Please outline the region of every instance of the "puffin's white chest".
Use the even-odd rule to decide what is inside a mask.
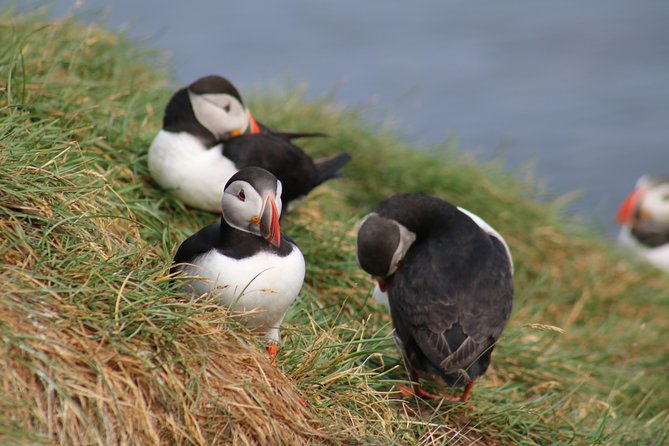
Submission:
[[[174,194],[178,198],[189,206],[214,212],[220,213],[220,203],[226,182],[237,170],[232,162],[222,155],[222,146],[218,145],[208,149],[194,136],[186,132],[174,133],[161,130],[151,144],[148,155],[148,165],[151,175],[160,186]]]
[[[653,248],[645,246],[637,241],[633,236],[629,227],[625,226],[621,229],[618,237],[618,241],[620,244],[629,248],[639,257],[649,262],[658,268],[669,271],[669,244],[667,244]]]
[[[302,253],[295,247],[288,256],[282,257],[264,252],[239,260],[227,257],[214,250],[194,259],[193,265],[184,268],[188,275],[200,277],[185,284],[184,288],[190,291],[197,296],[209,293],[215,296],[220,304],[228,307],[234,311],[248,313],[243,316],[243,322],[250,327],[268,331],[268,337],[278,342],[278,329],[291,303],[296,299],[303,283],[305,272],[305,263]]]

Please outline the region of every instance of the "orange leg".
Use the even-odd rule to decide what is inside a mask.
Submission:
[[[469,398],[471,394],[475,381],[476,380],[471,380],[465,387],[459,399],[462,402],[466,402]]]
[[[432,394],[422,389],[420,385],[418,372],[414,370],[410,370],[410,377],[412,382],[413,382],[411,386],[402,385],[399,389],[403,396],[408,398],[416,396],[426,400],[440,398],[442,395]]]

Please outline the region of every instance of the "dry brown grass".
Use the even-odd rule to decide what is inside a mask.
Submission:
[[[175,248],[187,235],[211,221],[211,216],[186,209],[150,182],[145,167],[146,147],[159,126],[162,109],[173,87],[148,63],[162,67],[165,63],[117,36],[67,20],[45,24],[43,18],[15,17],[2,15],[0,69],[0,278],[3,288],[0,317],[0,443],[95,444],[527,444],[661,444],[669,417],[666,367],[669,351],[663,341],[669,332],[669,279],[653,270],[622,260],[601,243],[556,223],[555,207],[521,199],[536,196],[535,190],[494,168],[481,167],[447,149],[427,155],[408,151],[392,134],[370,132],[354,112],[333,111],[328,103],[303,103],[298,96],[260,97],[252,103],[281,128],[327,129],[333,137],[308,143],[313,154],[328,154],[335,147],[355,152],[344,179],[314,191],[306,205],[284,218],[281,228],[298,242],[308,262],[306,286],[286,319],[278,368],[270,365],[262,346],[221,309],[202,302],[189,302],[171,287],[165,275]],[[493,366],[476,388],[471,407],[401,400],[397,387],[407,377],[391,338],[388,315],[369,303],[371,280],[356,267],[353,250],[355,221],[385,195],[399,190],[432,192],[481,214],[505,235],[516,258],[516,302],[512,319],[496,351]]]
[[[250,444],[282,443],[286,444],[323,443],[334,438],[323,430],[322,423],[301,405],[299,392],[280,370],[270,364],[265,354],[219,323],[225,312],[211,309],[189,319],[168,346],[161,340],[129,341],[123,344],[76,320],[82,318],[81,310],[54,296],[43,296],[43,304],[22,305],[23,297],[20,292],[10,292],[6,297],[10,302],[12,312],[7,309],[7,300],[2,307],[3,331],[12,333],[15,339],[2,347],[2,409],[16,425],[33,429],[36,438],[59,444],[217,444],[221,443]]]

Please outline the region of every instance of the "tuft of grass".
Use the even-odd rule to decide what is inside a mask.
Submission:
[[[171,287],[166,277],[174,250],[183,239],[216,217],[185,208],[151,182],[146,169],[146,150],[160,126],[162,111],[175,86],[165,75],[165,61],[157,54],[96,26],[81,26],[71,18],[47,21],[40,13],[19,16],[9,9],[0,13],[0,106],[0,255],[3,296],[0,302],[0,443],[41,444],[482,444],[663,444],[669,419],[669,349],[663,341],[669,333],[669,279],[651,268],[626,260],[598,239],[560,217],[561,201],[542,202],[543,195],[530,181],[521,181],[496,164],[481,165],[459,153],[452,143],[419,152],[399,141],[391,131],[365,124],[359,111],[336,107],[327,100],[305,102],[298,92],[252,93],[251,108],[263,121],[277,128],[326,131],[331,137],[304,141],[305,150],[315,157],[346,149],[354,155],[342,179],[317,188],[302,207],[284,217],[281,228],[301,246],[307,261],[307,276],[301,297],[287,315],[277,368],[270,365],[262,348],[225,310],[204,302],[192,302]],[[371,301],[372,281],[355,265],[355,222],[385,196],[400,191],[423,191],[448,199],[481,215],[503,233],[514,253],[516,298],[513,316],[495,352],[491,370],[476,386],[471,405],[404,400],[396,388],[408,378],[392,340],[389,315]]]

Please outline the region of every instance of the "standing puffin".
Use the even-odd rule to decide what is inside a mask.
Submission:
[[[644,175],[638,180],[634,189],[624,200],[617,213],[617,220],[622,226],[618,238],[620,244],[631,249],[639,256],[660,269],[669,270],[669,177],[656,175]]]
[[[387,295],[395,336],[413,382],[411,393],[424,398],[439,397],[422,390],[418,374],[422,372],[440,377],[449,386],[465,387],[463,393],[453,400],[465,401],[469,398],[475,379],[485,373],[490,363],[492,351],[511,313],[513,299],[512,258],[506,243],[497,232],[479,217],[438,198],[420,193],[395,195],[381,202],[376,209],[362,220],[357,237],[357,260],[361,267],[378,281],[379,290]]]
[[[148,166],[151,175],[158,184],[189,206],[213,212],[220,213],[220,199],[226,179],[242,168],[253,166],[261,167],[273,173],[283,183],[283,201],[287,206],[291,201],[307,195],[311,190],[325,181],[340,176],[339,169],[350,160],[350,154],[342,152],[326,158],[313,160],[291,141],[295,138],[307,136],[322,136],[317,133],[295,133],[274,131],[258,123],[244,105],[237,89],[225,78],[218,76],[206,76],[175,93],[166,107],[162,129],[153,140],[148,152]]]
[[[237,312],[243,312],[242,322],[267,337],[270,343],[268,351],[275,358],[280,339],[279,328],[290,305],[296,298],[302,286],[305,274],[305,263],[301,251],[291,240],[281,234],[279,222],[282,206],[281,196],[282,184],[271,173],[261,168],[248,167],[234,174],[227,182],[221,202],[222,212],[221,221],[203,228],[183,242],[175,255],[171,273],[181,272],[192,278],[182,285],[182,289],[198,296],[205,294],[212,294],[219,303]]]

